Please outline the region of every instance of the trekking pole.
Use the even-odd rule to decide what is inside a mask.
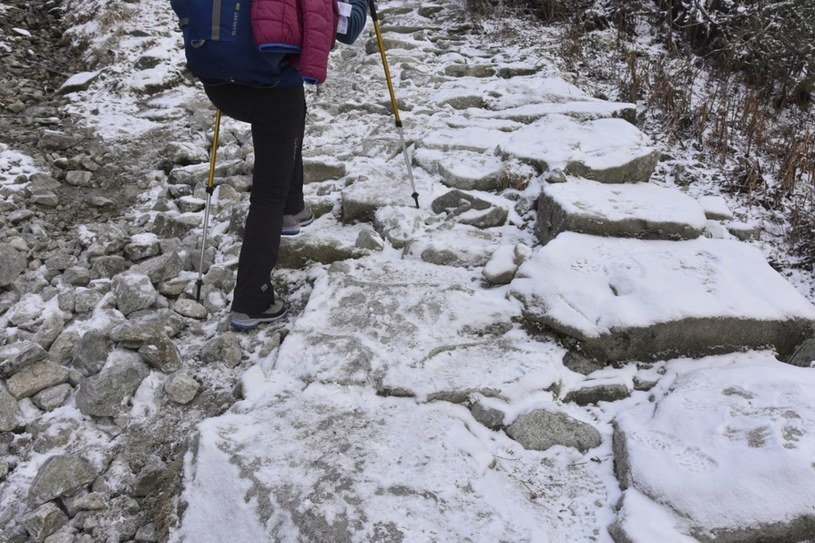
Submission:
[[[196,282],[196,302],[200,302],[200,296],[203,283],[202,277],[204,264],[205,250],[208,239],[208,223],[210,212],[211,197],[214,191],[214,181],[216,158],[221,117],[221,113],[220,109],[216,109],[215,125],[210,158],[209,176],[206,190],[207,194],[204,219],[203,234],[199,264],[198,278]]]
[[[414,180],[403,133],[402,123],[400,117],[395,94],[389,70],[379,23],[376,11],[374,0],[369,0],[369,8],[373,22],[383,66],[395,119],[395,123],[399,133],[404,157],[411,186],[412,192],[412,197],[416,203],[416,207],[419,208],[418,193],[416,192]]]

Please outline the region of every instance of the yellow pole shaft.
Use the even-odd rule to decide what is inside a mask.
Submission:
[[[369,0],[368,3],[370,12],[372,19],[385,74],[396,125],[402,146],[403,154],[412,191],[411,195],[415,202],[417,208],[419,209],[418,194],[415,188],[415,183],[405,141],[395,93],[385,52],[385,49],[380,26],[376,11],[375,0]]]
[[[203,284],[203,272],[206,246],[208,241],[208,223],[209,219],[212,193],[214,192],[214,182],[216,161],[221,115],[221,110],[217,108],[213,140],[210,155],[210,162],[209,173],[206,191],[207,195],[204,218],[203,233],[200,256],[198,278],[196,282],[196,301],[200,302],[201,289]]]
[[[209,175],[207,187],[209,191],[213,188],[215,172],[216,158],[219,137],[219,133],[221,118],[221,113],[220,109],[216,109],[216,116],[214,132],[212,146],[210,156],[210,162]]]
[[[385,53],[384,44],[382,37],[380,25],[377,19],[373,21],[374,28],[377,39],[388,88],[391,102],[395,118],[396,125],[401,128],[401,122],[398,107],[387,60]]]

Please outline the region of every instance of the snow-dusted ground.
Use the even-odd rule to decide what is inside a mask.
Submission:
[[[225,334],[229,280],[206,292],[208,315],[175,337],[187,369],[206,391],[232,387],[220,380],[239,377],[241,397],[225,414],[198,422],[195,401],[189,408],[187,425],[174,421],[184,448],[182,488],[167,537],[172,541],[479,541],[753,541],[793,523],[802,542],[815,527],[815,373],[780,363],[769,350],[697,358],[632,361],[581,373],[569,368],[565,345],[520,326],[528,309],[518,298],[558,299],[562,305],[542,304],[549,316],[594,335],[619,327],[726,314],[760,320],[813,319],[812,274],[773,271],[761,257],[778,250],[761,219],[735,199],[722,204],[717,186],[698,182],[682,195],[661,167],[650,184],[622,196],[606,186],[582,198],[579,189],[593,180],[548,186],[589,214],[684,221],[721,240],[666,241],[602,240],[569,232],[542,250],[535,234],[534,202],[546,185],[545,168],[574,169],[587,176],[654,157],[655,139],[616,117],[633,106],[599,100],[581,90],[581,77],[561,73],[551,56],[558,32],[524,24],[499,34],[460,31],[463,8],[457,4],[394,0],[381,4],[388,55],[410,147],[421,209],[414,209],[370,25],[357,44],[334,51],[329,82],[308,92],[307,165],[345,168],[325,182],[308,184],[306,198],[322,216],[295,241],[284,240],[284,254],[327,246],[348,257],[277,270],[276,281],[288,292],[293,314],[283,327],[236,337],[243,354],[233,371],[222,371],[223,360],[203,360],[202,345]],[[95,50],[113,50],[113,63],[73,80],[90,87],[73,93],[70,111],[116,146],[159,130],[169,140],[207,147],[214,115],[200,88],[182,76],[183,52],[168,3],[152,0],[123,8],[98,3],[101,15],[73,30]],[[117,495],[126,493],[126,463],[104,455],[105,432],[80,434],[95,424],[70,400],[46,416],[25,400],[19,401],[22,420],[76,421],[64,447],[32,455],[4,478],[0,503],[8,513],[28,514],[23,497],[49,454],[82,451]],[[586,448],[561,444],[535,451],[512,424],[539,412],[568,415],[571,428],[542,428],[543,439],[585,424],[595,429],[600,441]],[[441,180],[464,189],[506,213],[506,221],[486,229],[465,222],[481,218],[473,209],[451,218],[431,210],[431,202],[451,190]],[[156,371],[144,379],[116,425],[161,424],[166,376]],[[229,227],[233,198],[223,184],[215,194],[212,230],[214,265],[233,269],[239,239]],[[225,118],[219,155],[223,179],[240,178],[248,128]],[[148,224],[169,181],[156,164],[142,164],[148,189],[128,214],[135,224]],[[123,302],[107,296],[90,317],[65,327],[82,334],[124,323]],[[0,184],[36,172],[33,160],[0,143]],[[0,317],[11,333],[23,317],[56,311],[55,305],[29,295]],[[743,221],[765,233],[750,247],[726,232],[727,222]],[[593,387],[616,387],[624,396],[580,403],[572,395]],[[514,270],[525,261],[512,284],[487,285],[481,268]],[[504,70],[514,77],[447,75],[463,68]],[[374,224],[381,250],[354,245]],[[204,213],[170,208],[169,213],[198,225]],[[735,220],[703,221],[700,207],[710,215],[736,214]],[[133,232],[130,243],[150,246],[154,238]],[[80,229],[93,244],[103,234]],[[193,187],[200,203],[205,175]],[[361,222],[342,222],[357,209]],[[62,531],[80,538],[75,525]],[[675,164],[692,160],[674,153]],[[508,188],[495,179],[516,179]]]

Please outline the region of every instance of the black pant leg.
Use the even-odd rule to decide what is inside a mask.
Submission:
[[[284,214],[290,215],[294,215],[303,210],[305,206],[303,192],[303,178],[304,172],[303,168],[302,151],[304,132],[301,132],[298,142],[293,173],[289,188],[287,199],[284,209]],[[302,113],[303,115],[303,128],[305,125],[306,105],[304,96]]]
[[[274,302],[271,274],[278,256],[284,209],[289,198],[289,189],[299,172],[302,192],[302,164],[301,153],[305,119],[305,100],[302,86],[287,88],[256,88],[239,85],[223,85],[206,89],[214,104],[231,117],[251,123],[255,158],[250,204],[239,261],[237,280],[232,303],[233,311],[245,313],[262,312]]]

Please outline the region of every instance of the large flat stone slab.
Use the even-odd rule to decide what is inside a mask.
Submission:
[[[604,482],[590,461],[575,462],[568,452],[550,452],[546,464],[540,460],[543,453],[527,452],[503,435],[494,433],[476,423],[466,408],[446,402],[418,404],[411,398],[382,397],[367,388],[317,384],[290,388],[267,382],[261,395],[236,406],[228,413],[200,424],[200,438],[186,459],[183,515],[170,541],[294,541],[356,543],[414,541],[589,541],[598,525],[611,514]]]
[[[724,543],[772,541],[806,542],[815,532],[815,475],[812,452],[815,447],[815,410],[812,399],[815,394],[815,372],[808,368],[799,368],[780,363],[767,354],[753,360],[722,357],[722,367],[694,370],[679,376],[664,396],[655,403],[646,402],[620,413],[614,421],[614,448],[616,473],[625,493],[621,513],[612,529],[618,540],[639,543],[654,541],[695,541]],[[664,530],[672,525],[673,533],[656,539],[655,525]],[[672,522],[662,521],[661,516],[673,518]]]
[[[507,141],[500,146],[501,153],[506,157],[513,157],[530,164],[542,171],[558,168],[569,174],[607,183],[642,182],[650,178],[659,159],[659,154],[648,137],[631,124],[621,119],[600,119],[581,122],[568,116],[552,114],[542,118],[521,129],[514,131]]]
[[[411,196],[413,192],[404,162],[400,162],[396,167],[402,167],[397,171],[381,171],[372,173],[373,178],[356,181],[342,191],[341,220],[345,223],[351,223],[361,221],[372,222],[377,209],[390,206],[415,207],[415,202]],[[428,204],[426,198],[430,191],[419,175],[420,170],[413,169],[415,184],[419,197],[420,206]]]
[[[554,447],[544,452],[528,450],[502,432],[491,431],[463,404],[475,393],[517,408],[506,413],[508,423],[524,410],[550,403],[552,395],[543,390],[569,376],[562,364],[563,348],[533,339],[511,324],[520,314],[520,304],[496,289],[480,289],[479,271],[435,266],[416,260],[369,260],[337,263],[316,280],[305,308],[274,355],[262,358],[243,375],[244,400],[222,415],[199,424],[199,437],[186,459],[182,518],[170,541],[228,540],[267,541],[397,542],[426,537],[441,541],[544,541],[589,540],[612,513],[604,468],[585,459],[575,448]]]
[[[440,345],[416,363],[390,365],[382,378],[381,389],[389,393],[414,397],[421,401],[445,400],[460,403],[466,402],[473,393],[509,400],[551,388],[560,382],[565,372],[560,362],[564,351],[552,343],[540,343],[525,337],[491,337],[466,344],[449,343]]]
[[[429,231],[406,244],[403,252],[404,258],[418,258],[426,262],[443,266],[474,267],[482,267],[487,264],[495,249],[500,243],[500,234],[465,224],[456,224],[449,228],[440,229]]]
[[[618,103],[599,100],[586,100],[557,103],[533,103],[496,111],[485,109],[472,109],[467,112],[476,118],[499,119],[506,119],[524,123],[530,123],[548,115],[557,114],[572,117],[580,121],[594,120],[605,118],[621,118],[631,123],[636,117],[636,105],[628,103]]]
[[[524,303],[524,318],[528,325],[549,327],[569,338],[590,356],[605,361],[640,360],[709,354],[767,346],[773,346],[783,358],[791,355],[795,347],[813,334],[815,307],[767,264],[760,251],[741,242],[726,240],[652,241],[601,237],[565,232],[536,252],[518,271],[511,285],[511,293]]]
[[[602,236],[631,237],[643,239],[692,239],[702,235],[706,227],[706,217],[703,207],[695,200],[676,189],[661,187],[648,183],[609,184],[577,178],[570,178],[566,183],[546,183],[538,200],[537,235],[542,244],[546,244],[563,231],[569,231]]]
[[[498,129],[474,126],[467,126],[456,129],[435,129],[428,132],[421,138],[421,147],[445,152],[450,151],[468,151],[480,153],[491,152],[506,142],[509,137],[508,133]]]
[[[274,367],[307,382],[338,383],[357,386],[370,385],[381,393],[417,398],[421,401],[440,399],[462,403],[474,392],[510,400],[523,398],[532,392],[547,389],[569,377],[561,361],[564,351],[553,343],[536,340],[511,325],[519,317],[520,305],[496,291],[473,288],[479,272],[444,268],[407,259],[398,268],[391,265],[369,268],[356,263],[334,270],[315,284],[307,306],[282,345]]]
[[[559,77],[536,71],[531,75],[471,82],[471,86],[478,88],[486,97],[488,107],[483,109],[470,109],[466,112],[474,118],[496,118],[513,119],[526,123],[534,121],[543,116],[555,113],[562,114],[584,120],[608,117],[617,117],[634,118],[636,111],[636,104],[610,102],[592,97],[583,90]],[[465,82],[457,81],[449,85],[454,88],[466,86]]]
[[[400,387],[418,395],[451,389],[450,382],[429,387],[426,382],[433,377],[422,368],[442,352],[453,355],[460,349],[471,349],[495,341],[512,326],[511,319],[519,317],[520,305],[497,292],[475,288],[474,280],[480,275],[478,271],[436,266],[416,260],[402,260],[396,265],[392,262],[362,264],[355,262],[338,266],[316,282],[308,303],[281,347],[275,368],[287,372],[303,380],[391,388]],[[461,384],[461,388],[474,388],[476,382],[474,377]],[[553,360],[544,359],[537,367],[548,368]],[[476,386],[488,386],[485,376]],[[415,380],[408,377],[415,369]],[[395,372],[399,379],[388,377]],[[494,381],[496,385],[503,382],[502,378]]]

